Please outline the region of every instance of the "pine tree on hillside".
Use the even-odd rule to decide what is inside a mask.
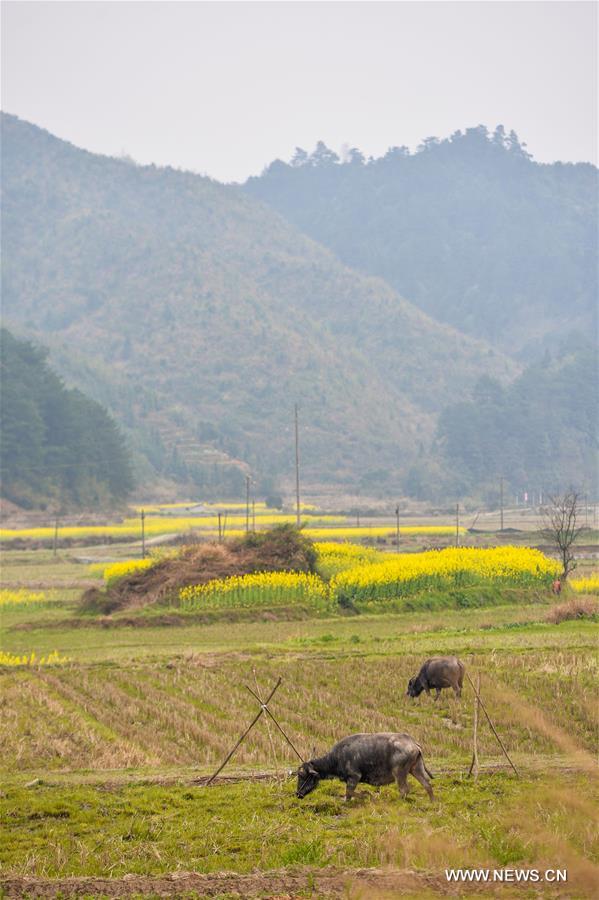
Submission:
[[[47,351],[26,341],[17,340],[5,328],[0,333],[1,373],[0,438],[0,468],[2,479],[2,495],[15,502],[27,506],[52,505],[81,506],[122,500],[132,488],[132,474],[129,456],[123,438],[114,422],[104,408],[75,389],[69,390],[47,364]]]

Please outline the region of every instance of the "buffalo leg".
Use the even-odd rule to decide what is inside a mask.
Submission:
[[[402,799],[406,799],[408,795],[409,791],[409,785],[407,779],[407,775],[408,773],[405,768],[400,769],[402,770],[397,771],[395,776],[397,785]]]
[[[357,786],[360,780],[360,776],[353,776],[353,775],[347,778],[346,785],[346,793],[345,800],[350,801],[353,796]]]
[[[435,702],[436,701],[439,699],[441,692],[442,691],[438,688],[436,688]]]
[[[392,768],[392,773],[395,779],[402,799],[406,799],[409,791],[408,776],[410,769],[412,760],[403,753]]]
[[[422,785],[425,789],[432,803],[434,799],[433,790],[425,769],[422,757],[419,757],[417,761],[411,769],[411,773]]]

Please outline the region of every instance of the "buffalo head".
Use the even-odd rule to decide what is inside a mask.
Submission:
[[[422,685],[418,676],[410,679],[408,684],[407,695],[413,698],[417,697],[421,694],[424,689]]]
[[[311,792],[318,784],[321,778],[316,769],[312,766],[310,762],[305,762],[299,768],[297,773],[298,779],[296,795],[301,799]]]

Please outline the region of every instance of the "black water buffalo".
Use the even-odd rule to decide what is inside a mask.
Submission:
[[[462,688],[465,670],[464,664],[455,656],[446,656],[442,657],[432,657],[424,662],[417,676],[410,679],[408,684],[407,695],[411,697],[417,697],[425,690],[428,694],[432,688],[436,690],[435,700],[437,700],[442,689],[449,687],[453,688],[456,697],[460,697]]]
[[[385,785],[396,781],[402,797],[406,797],[408,793],[407,775],[411,774],[423,785],[431,801],[434,795],[429,779],[433,777],[426,767],[420,746],[407,734],[393,733],[366,733],[351,735],[338,742],[328,754],[302,764],[298,771],[297,798],[303,798],[317,786],[321,779],[337,778],[346,783],[346,800],[350,801],[359,782],[375,786]]]

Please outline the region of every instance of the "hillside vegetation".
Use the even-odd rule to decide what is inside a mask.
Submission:
[[[433,436],[437,412],[486,373],[504,382],[518,373],[516,365],[491,348],[429,318],[382,281],[357,274],[241,189],[223,186],[201,176],[92,155],[6,114],[3,121],[4,308],[7,322],[20,333],[41,338],[51,349],[51,358],[65,378],[108,406],[125,428],[148,472],[160,472],[200,486],[204,491],[238,492],[247,469],[270,480],[293,469],[292,404],[298,400],[302,413],[302,461],[305,481],[371,486],[396,485]]]
[[[0,407],[0,461],[3,496],[23,506],[51,505],[56,508],[118,502],[123,500],[132,487],[132,476],[129,455],[122,436],[105,409],[76,389],[67,389],[47,363],[45,351],[27,342],[16,340],[5,328],[0,333],[0,354],[2,361],[2,403]]]
[[[580,348],[564,352],[554,361],[550,357],[530,367],[509,386],[504,387],[492,379],[482,378],[470,397],[449,406],[439,418],[436,452],[444,461],[449,480],[445,487],[465,496],[476,490],[496,501],[499,480],[503,475],[506,484],[516,490],[524,488],[538,492],[552,490],[557,484],[565,489],[573,480],[584,490],[591,490],[596,481],[597,448],[599,444],[595,411],[599,401],[596,374],[596,351],[591,345],[583,344]],[[413,494],[418,492],[418,473],[422,471],[421,485],[428,486],[431,481],[425,462],[413,470],[414,483],[409,485]]]
[[[311,155],[299,148],[289,164],[276,159],[260,177],[250,178],[244,187],[250,195],[265,201],[296,225],[335,252],[342,261],[368,274],[380,276],[427,313],[520,358],[541,357],[545,346],[551,347],[569,333],[586,334],[596,321],[597,287],[596,267],[597,223],[597,170],[592,164],[537,164],[514,134],[499,126],[492,134],[482,125],[442,140],[427,138],[414,154],[405,147],[392,147],[384,157],[367,160],[354,148],[343,162],[321,142]]]

